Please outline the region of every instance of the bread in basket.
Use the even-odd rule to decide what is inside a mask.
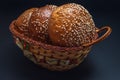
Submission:
[[[65,4],[58,7],[54,5],[49,5],[39,8],[33,8],[28,10],[22,14],[22,19],[22,21],[19,16],[18,19],[13,21],[12,22],[10,25],[10,30],[12,33],[16,43],[23,51],[24,55],[30,59],[30,60],[39,65],[50,70],[55,70],[59,71],[68,70],[73,68],[79,65],[89,53],[93,44],[97,43],[101,41],[107,37],[111,32],[111,28],[108,26],[103,27],[100,29],[96,28],[91,16],[87,10],[82,6],[78,4],[72,3],[68,3],[70,4]],[[106,32],[101,36],[99,36],[99,33],[105,30],[106,30]],[[28,21],[27,23],[27,27],[22,25],[21,24],[25,22]],[[22,30],[24,29],[18,29],[21,28],[21,27],[25,29],[24,31],[19,31]],[[23,17],[24,17],[28,18],[24,21],[24,18]],[[19,22],[20,26],[16,24]],[[42,33],[42,30],[46,30],[44,31]]]

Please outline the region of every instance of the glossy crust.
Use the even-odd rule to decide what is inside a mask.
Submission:
[[[73,3],[68,3],[70,4],[65,4],[59,7],[54,11],[53,12],[49,20],[49,26],[48,30],[50,38],[51,39],[53,44],[56,45],[70,47],[80,46],[86,43],[88,43],[95,39],[96,39],[96,34],[97,34],[95,30],[95,25],[93,21],[92,17],[89,13],[83,6]]]
[[[47,5],[43,7],[42,7],[35,11],[33,13],[30,19],[29,24],[29,30],[31,38],[35,40],[47,43],[49,39],[48,38],[48,21],[51,14],[53,10],[54,10],[58,7],[54,5]]]
[[[22,13],[17,19],[15,23],[15,26],[17,27],[15,27],[17,30],[18,31],[21,33],[26,34],[24,35],[29,36],[28,28],[29,26],[29,21],[33,12],[37,10],[39,8],[31,8],[27,10]]]

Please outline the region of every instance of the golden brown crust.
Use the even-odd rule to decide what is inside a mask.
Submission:
[[[49,39],[50,40],[52,41],[53,45],[68,47],[80,46],[84,44],[89,43],[95,39],[96,39],[96,34],[97,34],[95,30],[95,25],[90,14],[89,13],[83,6],[73,3],[68,3],[70,4],[65,4],[59,7],[58,7],[54,5],[48,5],[38,8],[32,8],[27,10],[22,14],[20,15],[16,21],[15,26],[16,24],[16,29],[21,33],[22,33],[27,36],[28,36],[33,39],[37,41],[43,42],[45,43],[49,43]],[[50,39],[48,38],[50,37]]]
[[[35,40],[43,42],[46,42],[48,39],[48,20],[53,10],[55,10],[57,6],[53,5],[47,5],[43,7],[42,7],[35,11],[33,13],[30,19],[29,26],[29,31],[32,39],[33,38]]]
[[[16,27],[16,28],[19,32],[24,34],[28,36],[28,28],[29,24],[28,23],[31,16],[34,11],[38,9],[36,8],[31,8],[27,10],[22,13],[17,19],[15,23]]]
[[[73,3],[68,3],[70,4],[65,4],[59,7],[54,11],[53,12],[50,18],[49,22],[49,26],[48,30],[50,38],[52,41],[54,45],[65,46],[70,47],[75,46],[79,46],[85,43],[88,43],[95,39],[95,35],[96,33],[95,29],[95,25],[90,14],[89,13],[83,6]]]

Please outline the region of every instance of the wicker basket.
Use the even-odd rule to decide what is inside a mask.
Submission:
[[[13,21],[10,26],[10,30],[12,33],[16,43],[19,47],[20,48],[22,49],[25,56],[35,63],[41,66],[50,70],[55,70],[59,71],[68,70],[77,66],[82,62],[89,52],[93,44],[97,43],[101,41],[107,37],[111,32],[111,28],[109,27],[104,27],[100,29],[95,30],[98,32],[98,33],[104,30],[107,30],[105,34],[91,43],[83,45],[84,46],[76,47],[72,47],[72,48],[56,46],[51,45],[38,42],[29,38],[30,37],[25,36],[22,34],[21,34],[14,29],[15,25],[14,27],[14,21]]]

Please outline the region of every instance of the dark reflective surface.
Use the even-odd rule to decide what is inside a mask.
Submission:
[[[119,1],[108,0],[104,1],[104,0],[97,1],[93,0],[87,1],[69,0],[71,1],[63,0],[55,0],[57,1],[49,0],[13,0],[9,1],[5,0],[4,1],[0,3],[0,80],[49,80],[98,80],[120,80],[120,32],[120,12],[119,5],[120,5]],[[9,25],[11,21],[15,19],[25,10],[32,7],[38,7],[42,6],[46,4],[50,4],[50,3],[59,5],[68,2],[74,2],[79,3],[83,5],[89,10],[92,15],[97,27],[101,27],[105,25],[109,25],[113,29],[112,33],[108,38],[101,42],[93,46],[93,47],[87,58],[77,67],[71,70],[63,72],[52,72],[40,67],[41,66],[36,65],[23,56],[22,51],[15,45],[11,34],[9,30]]]

